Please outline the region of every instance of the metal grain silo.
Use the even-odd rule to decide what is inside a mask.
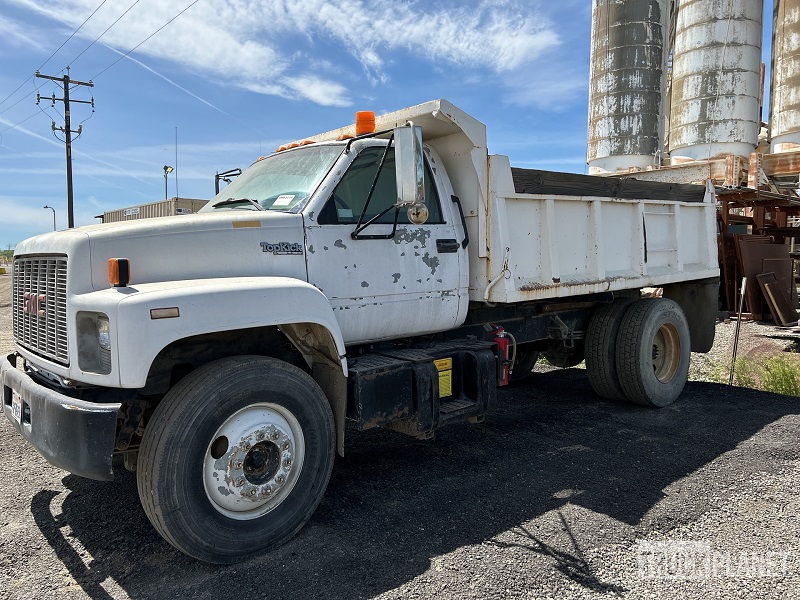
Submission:
[[[800,0],[775,0],[773,26],[771,103],[770,122],[771,152],[780,152],[797,148],[800,144]]]
[[[668,19],[668,3],[664,0],[593,0],[592,20],[588,146],[587,159],[591,173],[610,172],[630,167],[642,168],[655,164],[660,151],[663,130],[662,113],[664,83],[665,43]]]
[[[760,122],[760,74],[763,0],[678,0],[673,55],[669,140],[669,149],[673,161],[683,159],[699,160],[722,154],[748,156],[757,145]]]

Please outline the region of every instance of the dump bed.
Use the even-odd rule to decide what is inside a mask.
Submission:
[[[471,291],[471,299],[495,302],[514,302],[654,286],[718,276],[715,223],[716,209],[713,187],[618,180],[596,177],[517,169],[511,169],[506,156],[489,156],[490,175],[487,218],[488,274],[475,282],[489,281],[482,291],[477,284]]]

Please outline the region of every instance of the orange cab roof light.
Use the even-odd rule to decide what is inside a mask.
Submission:
[[[356,136],[358,136],[375,132],[376,128],[374,111],[356,111]]]

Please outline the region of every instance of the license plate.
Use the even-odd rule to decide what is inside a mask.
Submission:
[[[12,392],[12,398],[11,407],[12,417],[20,424],[22,417],[22,400],[19,394],[13,391]]]

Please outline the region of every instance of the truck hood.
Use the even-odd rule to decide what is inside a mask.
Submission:
[[[86,226],[70,230],[46,234],[27,239],[17,246],[15,255],[46,254],[67,254],[71,293],[80,293],[108,288],[107,273],[107,259],[114,257],[124,257],[131,261],[131,284],[224,277],[261,276],[274,275],[306,279],[304,227],[302,215],[263,211],[227,210],[219,212],[156,218]]]

